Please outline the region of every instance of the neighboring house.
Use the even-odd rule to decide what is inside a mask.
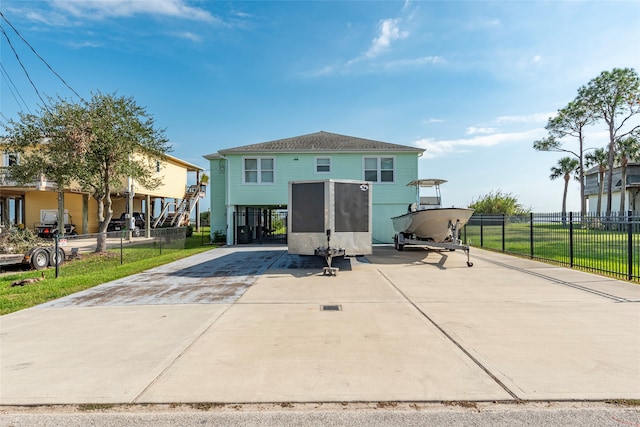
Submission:
[[[118,218],[123,213],[127,211],[127,203],[130,212],[148,212],[152,216],[158,215],[165,204],[176,203],[189,195],[187,194],[189,173],[195,174],[195,182],[199,182],[203,169],[171,156],[166,156],[164,160],[156,160],[156,174],[163,181],[157,189],[147,189],[132,179],[124,180],[121,187],[114,190],[112,195],[114,218]],[[15,226],[22,225],[33,230],[40,221],[41,209],[56,210],[58,206],[58,190],[55,182],[50,182],[45,176],[23,186],[9,180],[8,169],[14,162],[20,162],[19,156],[2,150],[2,163],[0,163],[0,226]],[[76,185],[72,185],[64,189],[64,208],[69,213],[78,233],[82,234],[98,232],[97,203],[91,196]],[[196,218],[199,218],[199,201],[196,205]]]
[[[228,244],[251,241],[260,237],[263,229],[271,231],[276,228],[271,222],[275,215],[286,215],[288,200],[288,185],[290,181],[337,179],[367,180],[373,182],[372,205],[372,227],[373,243],[392,243],[394,232],[390,218],[406,212],[408,205],[415,201],[415,190],[405,185],[418,177],[418,159],[425,150],[417,148],[325,132],[318,132],[300,136],[267,142],[226,149],[204,156],[210,163],[211,231],[226,234]]]
[[[640,163],[635,163],[629,162],[627,166],[626,178],[626,182],[624,186],[625,196],[625,212],[630,210],[637,214],[640,210]],[[597,166],[590,169],[585,172],[585,195],[588,205],[587,211],[595,213],[597,208],[597,202],[600,185],[600,178],[599,169]],[[617,213],[620,209],[620,199],[622,187],[622,171],[620,167],[614,167],[613,172],[612,203],[611,210]],[[603,178],[604,182],[603,191],[601,202],[601,213],[605,213],[607,208],[607,172],[605,171]]]

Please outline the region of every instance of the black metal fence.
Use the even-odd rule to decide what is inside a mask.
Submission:
[[[131,232],[126,230],[106,233],[101,236],[99,233],[90,234],[57,236],[53,240],[54,244],[63,249],[67,258],[73,258],[95,252],[99,245],[103,243],[109,254],[120,258],[120,263],[124,263],[129,259],[140,259],[140,254],[144,257],[151,257],[172,251],[184,249],[188,232],[188,227],[174,227],[170,228],[149,229],[149,236],[143,231],[141,235],[134,237]]]
[[[531,258],[610,275],[632,281],[640,281],[640,215],[629,212],[624,214],[615,213],[607,217],[602,215],[590,214],[582,216],[576,213],[533,213],[522,216],[490,215],[481,214],[472,216],[462,232],[463,240],[474,246],[527,256]]]
[[[287,244],[287,211],[283,210],[271,209],[248,208],[234,213],[234,244],[247,244],[251,243],[266,244]]]

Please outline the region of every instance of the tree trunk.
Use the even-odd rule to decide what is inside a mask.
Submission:
[[[599,173],[600,177],[599,190],[597,201],[597,205],[596,212],[598,216],[601,216],[602,210],[602,197],[604,190],[604,168],[601,167]]]
[[[562,209],[563,219],[566,214],[566,202],[570,177],[569,175],[565,175],[564,178],[564,189],[563,194]]]
[[[621,192],[620,199],[619,216],[624,216],[626,211],[625,206],[626,199],[625,201],[626,195],[626,186],[627,164],[626,157],[625,159],[622,159],[621,166],[621,174],[622,172],[621,181]]]
[[[611,119],[607,120],[609,127],[609,134],[610,138],[608,154],[607,173],[607,205],[606,216],[608,219],[611,215],[612,205],[612,191],[613,171],[615,155],[615,143],[614,136],[615,134],[613,118],[612,116]]]
[[[584,163],[583,148],[584,138],[582,132],[582,128],[580,128],[579,139],[579,171],[580,187],[581,209],[581,221],[584,221],[584,219],[586,212],[585,183],[584,180]]]

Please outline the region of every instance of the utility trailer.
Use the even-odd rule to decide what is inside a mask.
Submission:
[[[347,257],[372,254],[372,186],[370,182],[353,180],[331,180],[299,181],[289,181],[288,226],[288,254],[311,255],[324,257],[327,265],[322,272],[326,275],[337,275],[338,268],[332,267],[332,258],[339,256]]]
[[[55,247],[42,247],[38,246],[30,249],[24,254],[0,254],[0,272],[4,266],[21,264],[25,266],[30,266],[37,270],[41,270],[50,266],[60,265],[64,262],[66,255],[64,249],[58,246],[57,253]]]

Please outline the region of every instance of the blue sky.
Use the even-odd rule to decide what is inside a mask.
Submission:
[[[514,194],[523,205],[539,212],[560,211],[563,181],[549,181],[550,171],[562,154],[534,152],[532,142],[544,136],[547,119],[576,96],[577,89],[606,69],[630,67],[640,70],[640,1],[298,1],[120,0],[97,1],[83,0],[2,0],[1,12],[44,59],[81,97],[90,98],[92,90],[132,97],[152,115],[174,145],[172,155],[208,169],[204,156],[221,149],[324,131],[425,148],[420,164],[420,177],[448,179],[442,191],[445,205],[466,205],[493,190]],[[4,36],[1,36],[1,110],[4,117],[17,118],[17,111],[35,111],[41,103]],[[17,36],[5,21],[0,22],[40,94],[78,99]],[[605,146],[605,128],[601,123],[588,131],[587,146]],[[571,183],[567,208],[579,211],[579,186]],[[569,139],[567,148],[576,147]]]

